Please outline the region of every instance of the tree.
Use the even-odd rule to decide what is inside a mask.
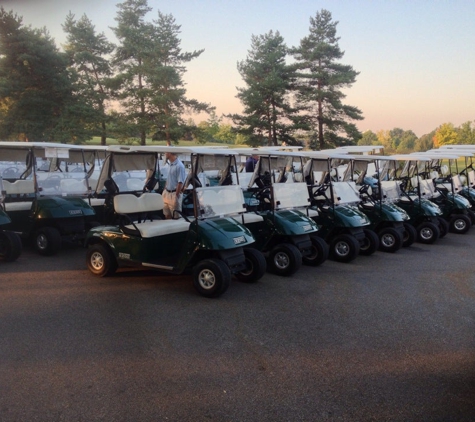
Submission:
[[[472,121],[468,121],[464,123],[458,128],[457,139],[456,143],[459,144],[468,144],[472,145],[475,144],[475,132],[473,128],[472,127]]]
[[[431,131],[433,132],[424,135],[416,141],[414,147],[414,151],[420,152],[421,151],[423,152],[431,149],[434,147],[433,140],[433,139],[435,135],[435,131]]]
[[[140,140],[140,144],[145,145],[147,133],[151,130],[151,121],[148,115],[149,97],[149,91],[146,85],[146,75],[152,71],[148,67],[150,62],[153,48],[152,33],[152,25],[145,22],[145,15],[152,10],[147,4],[147,0],[127,0],[117,5],[119,10],[116,17],[117,27],[112,29],[120,43],[115,52],[113,63],[117,67],[118,73],[115,77],[112,86],[116,91],[116,97],[120,100],[123,111],[121,115],[122,129],[129,135],[137,136]]]
[[[90,134],[100,133],[102,146],[106,144],[106,123],[108,119],[106,112],[106,103],[110,98],[111,94],[107,87],[108,81],[112,75],[112,71],[109,56],[114,51],[114,45],[108,41],[103,33],[97,34],[91,21],[84,14],[78,22],[72,13],[68,14],[63,29],[67,35],[67,44],[63,47],[69,59],[69,63],[76,76],[75,94],[95,111],[89,115],[91,120],[84,122],[84,126],[90,126]]]
[[[67,68],[67,61],[65,55],[59,52],[53,40],[45,29],[34,29],[23,25],[22,18],[17,15],[0,8],[0,137],[10,139],[25,138],[29,140],[44,141],[55,141],[55,135],[61,133],[65,141],[67,136],[75,138],[75,131],[70,129],[75,127],[74,115],[70,111],[77,106],[77,100],[72,97],[72,89]],[[68,108],[70,113],[64,113]]]
[[[251,145],[278,145],[279,141],[292,144],[296,141],[292,134],[296,127],[293,121],[296,109],[292,108],[287,95],[291,87],[292,77],[291,67],[286,64],[287,48],[279,32],[271,31],[265,35],[251,37],[251,48],[246,59],[238,63],[238,70],[247,87],[238,88],[237,98],[239,98],[244,107],[244,115],[234,114],[229,116],[237,126],[237,130],[248,138]]]
[[[457,144],[457,130],[452,123],[445,123],[438,127],[435,133],[433,140],[435,149],[443,145]]]
[[[181,51],[179,37],[180,27],[172,16],[158,12],[158,19],[151,23],[145,21],[146,14],[152,10],[148,5],[146,0],[127,0],[117,5],[119,9],[116,19],[118,25],[113,29],[120,43],[116,50],[114,61],[120,73],[115,77],[115,84],[121,104],[124,109],[123,118],[138,135],[141,145],[145,144],[147,134],[152,134],[154,139],[165,139],[168,145],[180,139],[189,129],[181,117],[184,112],[208,112],[213,109],[209,104],[201,103],[193,99],[187,99],[183,79],[186,69],[184,65],[201,54],[204,50],[195,51],[190,53]]]
[[[341,91],[350,87],[355,81],[358,74],[351,66],[338,63],[344,54],[340,49],[338,43],[339,39],[336,35],[336,27],[339,22],[333,22],[331,13],[323,8],[314,18],[310,18],[310,34],[302,39],[299,46],[290,50],[296,61],[297,75],[297,82],[295,86],[297,104],[303,107],[305,112],[301,119],[308,129],[317,133],[319,148],[323,149],[329,146],[334,146],[354,144],[362,137],[353,121],[363,119],[362,113],[358,108],[343,104],[343,99],[347,96]]]
[[[358,145],[366,146],[365,145],[369,146],[374,145],[379,145],[379,142],[378,137],[375,133],[370,130],[363,132],[361,139],[360,140],[359,138]]]
[[[214,111],[214,107],[194,99],[187,99],[183,80],[183,76],[186,71],[185,64],[200,56],[204,50],[199,50],[191,52],[182,52],[180,47],[181,41],[179,37],[181,26],[177,25],[172,15],[163,14],[159,11],[157,20],[153,20],[153,36],[154,46],[151,67],[152,73],[147,75],[151,88],[151,104],[155,119],[154,124],[159,130],[163,130],[168,145],[179,140],[187,128],[181,116],[185,111],[198,113],[203,112],[209,113]]]

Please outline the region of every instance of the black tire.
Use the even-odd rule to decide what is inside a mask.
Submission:
[[[216,259],[207,259],[200,262],[193,267],[193,285],[200,295],[210,298],[217,297],[224,293],[229,288],[231,277],[231,273],[229,268],[223,261]]]
[[[403,223],[404,227],[403,242],[403,247],[408,247],[412,245],[417,239],[417,231],[415,227],[412,224],[408,223]]]
[[[57,253],[61,247],[62,241],[60,231],[53,227],[44,227],[37,230],[34,235],[34,246],[37,252],[45,256],[49,256],[53,255]]]
[[[417,236],[418,242],[426,244],[431,244],[435,242],[439,238],[440,232],[438,227],[434,224],[430,222],[423,222],[417,226],[416,231],[417,229]]]
[[[11,231],[0,231],[0,260],[7,262],[12,262],[16,260],[21,254],[22,250],[22,245],[21,238],[15,233]]]
[[[371,255],[378,250],[379,246],[379,240],[378,236],[373,230],[365,229],[364,228],[365,238],[363,244],[364,245],[360,245],[360,255],[369,256]]]
[[[267,268],[273,273],[283,276],[290,276],[299,270],[302,264],[302,256],[298,248],[292,244],[286,244],[280,244],[272,249],[267,259]]]
[[[459,215],[454,215],[449,222],[450,232],[458,234],[464,234],[468,232],[469,231],[472,224],[470,218],[466,215],[461,214]]]
[[[359,254],[360,248],[358,240],[354,236],[347,234],[340,234],[333,239],[330,244],[330,258],[338,262],[342,262],[347,263],[355,259]]]
[[[109,247],[105,245],[99,244],[94,244],[88,248],[86,255],[88,269],[95,275],[100,277],[104,277],[113,275],[116,271],[118,267],[117,261]]]
[[[302,257],[303,264],[310,266],[318,266],[322,264],[328,257],[329,253],[329,248],[326,242],[321,238],[315,235],[311,235],[310,237],[312,244],[312,250],[310,254]]]
[[[265,274],[267,267],[266,259],[261,252],[254,248],[244,248],[244,251],[247,268],[246,270],[236,274],[236,277],[239,281],[247,283],[254,283],[258,281]]]
[[[473,226],[474,224],[475,226],[475,211],[471,209],[467,210],[468,211],[468,215],[470,218]]]
[[[393,253],[397,251],[402,248],[403,242],[403,236],[399,231],[392,227],[385,227],[378,232],[379,240],[379,250],[385,252]]]
[[[450,229],[449,223],[442,217],[437,217],[437,218],[439,225],[439,232],[440,230],[439,238],[441,238],[445,237],[448,233]]]

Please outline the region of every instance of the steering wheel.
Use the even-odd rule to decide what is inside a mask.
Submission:
[[[19,168],[12,166],[3,170],[2,174],[2,178],[19,178],[20,174]]]

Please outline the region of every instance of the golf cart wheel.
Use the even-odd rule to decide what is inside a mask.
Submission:
[[[423,222],[417,226],[418,238],[418,242],[426,244],[431,244],[435,242],[439,238],[440,234],[439,228],[434,224],[430,222]]]
[[[219,296],[227,290],[230,284],[231,277],[231,273],[228,266],[223,261],[216,259],[208,259],[200,262],[193,269],[193,285],[200,295],[210,298]]]
[[[311,235],[310,237],[312,244],[311,254],[302,257],[303,264],[310,266],[318,266],[322,264],[328,257],[329,253],[329,248],[326,242],[320,237],[315,235]]]
[[[331,242],[330,247],[330,258],[338,262],[342,262],[347,263],[353,260],[358,256],[360,249],[359,243],[357,239],[353,236],[348,234],[340,234],[334,238]]]
[[[379,250],[385,252],[393,253],[397,251],[402,248],[403,242],[403,237],[400,232],[392,227],[385,227],[378,232],[379,239],[380,243],[379,246]]]
[[[437,217],[437,218],[439,225],[439,232],[440,230],[439,238],[444,238],[442,237],[446,236],[450,229],[449,224],[443,217]]]
[[[261,252],[254,248],[244,248],[244,252],[247,269],[246,270],[236,274],[236,278],[241,281],[247,283],[254,283],[258,281],[265,274],[267,265],[265,258]]]
[[[270,253],[267,260],[267,264],[270,271],[278,275],[285,276],[289,276],[295,273],[302,266],[302,255],[298,248],[292,244],[280,244],[273,249]]]
[[[88,248],[86,256],[88,269],[95,275],[101,277],[110,276],[114,274],[118,268],[118,264],[116,260],[108,246],[100,244],[94,244]]]
[[[379,239],[377,234],[373,231],[368,229],[364,229],[365,238],[362,245],[360,245],[360,254],[366,256],[372,255],[379,247]]]
[[[473,226],[474,224],[475,226],[475,211],[474,211],[471,209],[467,210],[468,211],[468,215],[470,218]]]
[[[35,248],[40,255],[50,256],[56,254],[59,250],[61,246],[62,241],[60,231],[53,227],[44,227],[37,230],[34,235],[34,244]]]
[[[460,215],[456,215],[452,217],[449,224],[450,230],[453,233],[460,234],[464,234],[468,232],[472,224],[470,218],[467,216],[462,214]]]
[[[403,223],[404,228],[403,241],[403,247],[408,247],[412,245],[417,239],[417,231],[415,227],[412,224],[408,223]]]
[[[0,260],[7,262],[12,262],[16,260],[20,255],[22,251],[22,243],[20,237],[16,233],[9,231],[0,231]]]

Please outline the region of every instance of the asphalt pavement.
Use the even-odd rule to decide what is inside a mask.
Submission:
[[[268,274],[257,284],[232,283],[228,291],[218,299],[203,298],[194,291],[190,276],[170,276],[148,271],[123,269],[111,278],[95,278],[86,268],[84,248],[67,246],[55,257],[42,257],[26,249],[16,263],[0,263],[0,421],[186,421],[441,421],[475,421],[475,318],[474,229],[466,235],[449,234],[434,245],[417,244],[393,254],[379,252],[369,257],[360,256],[349,265],[328,261],[318,268],[305,267],[288,279]]]

